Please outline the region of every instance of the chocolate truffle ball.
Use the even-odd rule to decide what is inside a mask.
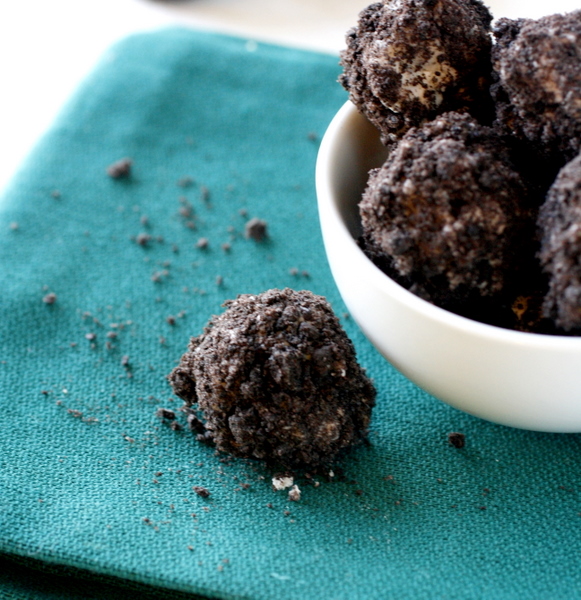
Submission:
[[[411,129],[395,147],[382,167],[372,171],[360,205],[360,211],[366,247],[372,258],[385,261],[398,279],[413,292],[428,300],[451,309],[456,302],[461,303],[472,297],[494,296],[503,289],[507,277],[528,245],[524,239],[535,231],[531,211],[526,207],[527,189],[518,173],[511,168],[508,152],[501,139],[491,128],[480,125],[467,114],[447,113],[418,128]]]
[[[492,18],[487,8],[478,0],[384,0],[370,5],[360,13],[358,23],[346,36],[347,47],[340,53],[343,72],[339,80],[349,93],[351,100],[358,108],[379,130],[384,144],[391,144],[408,129],[447,111],[469,110],[475,117],[488,122],[492,120],[493,109],[488,90],[491,76],[490,47],[490,25]]]
[[[238,456],[260,459],[290,468],[325,466],[334,461],[341,451],[365,439],[375,399],[375,389],[356,359],[354,347],[325,299],[310,292],[273,289],[258,295],[243,295],[225,303],[226,311],[210,320],[202,335],[191,339],[188,350],[168,378],[174,391],[189,406],[196,405],[203,414],[208,435],[219,450]]]
[[[549,191],[545,202],[541,208],[539,216],[539,224],[542,238],[540,257],[542,265],[549,276],[549,290],[545,298],[543,309],[546,316],[554,320],[557,326],[567,331],[581,328],[581,154],[564,166]]]
[[[497,108],[497,121],[506,131],[533,146],[540,155],[558,162],[557,170],[581,151],[581,9],[564,15],[556,14],[535,20],[523,19],[516,20],[500,19],[496,25],[493,32],[497,41],[492,52],[495,82],[491,89]]]

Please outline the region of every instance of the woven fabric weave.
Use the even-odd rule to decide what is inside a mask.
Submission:
[[[349,319],[328,269],[320,236],[314,189],[314,168],[320,136],[346,96],[337,82],[338,58],[179,28],[132,36],[114,47],[84,84],[16,176],[0,203],[0,404],[0,551],[3,555],[0,598],[74,599],[84,595],[77,574],[107,579],[97,598],[119,598],[115,582],[146,586],[151,594],[174,590],[214,598],[275,599],[570,598],[581,594],[581,436],[532,433],[490,424],[447,407],[414,386],[384,361]],[[157,408],[180,408],[165,379],[189,343],[227,299],[276,287],[307,289],[327,297],[355,345],[359,359],[379,389],[369,445],[352,451],[334,477],[315,486],[300,482],[303,497],[297,503],[271,488],[271,473],[260,463],[217,456],[185,430],[176,431],[156,416]],[[253,216],[268,221],[268,238],[261,243],[244,237],[244,224]],[[106,175],[107,166],[124,157],[133,159],[130,177],[116,179]],[[464,432],[466,447],[459,449],[448,444],[449,432]],[[196,485],[209,489],[207,500],[192,491]],[[7,568],[14,558],[28,567]]]

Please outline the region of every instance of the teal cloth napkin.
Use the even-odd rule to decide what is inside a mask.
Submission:
[[[346,96],[336,82],[339,71],[336,57],[178,29],[135,35],[114,47],[73,98],[11,184],[0,203],[0,403],[0,598],[163,597],[171,591],[214,598],[287,599],[472,598],[569,598],[581,595],[581,437],[519,431],[484,422],[447,407],[410,383],[381,358],[349,319],[328,269],[319,231],[314,186],[314,168],[320,136]],[[189,342],[229,297],[284,286],[310,290],[329,298],[379,391],[369,444],[346,456],[334,478],[315,487],[301,480],[301,502],[289,502],[285,492],[272,491],[269,472],[261,463],[220,457],[185,430],[176,431],[156,416],[157,408],[180,408],[165,379]],[[244,237],[244,224],[253,216],[268,221],[268,238],[261,243]],[[133,159],[131,176],[117,179],[107,176],[106,167],[124,156]],[[466,447],[459,449],[448,444],[449,432],[464,432]],[[197,484],[211,491],[206,500],[192,490]]]

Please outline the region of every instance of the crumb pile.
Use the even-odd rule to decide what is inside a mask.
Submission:
[[[210,320],[202,335],[191,339],[188,350],[168,378],[174,392],[185,401],[186,407],[196,407],[202,413],[206,433],[201,435],[213,442],[219,450],[238,456],[260,459],[290,468],[315,468],[332,463],[343,450],[365,439],[375,398],[375,389],[356,359],[354,348],[326,300],[307,291],[281,290],[273,289],[258,295],[243,295],[226,303],[226,311]]]
[[[500,326],[546,333],[579,333],[581,327],[581,227],[581,181],[578,155],[581,149],[581,10],[537,19],[500,19],[491,30],[491,15],[479,0],[382,0],[361,11],[358,23],[346,36],[347,48],[340,54],[343,71],[339,81],[349,92],[351,101],[376,127],[389,152],[384,166],[372,171],[360,205],[363,233],[361,244],[370,258],[388,274],[416,294],[450,310]],[[474,303],[487,308],[474,310]]]

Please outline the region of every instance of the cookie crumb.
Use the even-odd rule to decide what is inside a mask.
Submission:
[[[245,237],[257,241],[262,241],[267,235],[267,222],[258,218],[252,218],[246,223],[245,228]]]
[[[57,298],[56,294],[52,292],[50,292],[43,297],[43,302],[46,304],[53,304],[56,302]]]
[[[147,246],[151,240],[152,239],[151,235],[144,233],[140,233],[140,234],[136,236],[135,241],[138,245],[143,246]]]
[[[295,483],[289,491],[288,496],[289,501],[297,502],[300,501],[301,497],[301,492],[298,486]]]
[[[120,160],[113,163],[107,167],[107,173],[111,178],[116,179],[127,177],[131,174],[131,170],[133,162],[130,158],[124,158]]]
[[[200,434],[204,434],[206,431],[204,424],[195,414],[191,413],[187,417],[187,422],[189,429],[193,432]]]
[[[162,419],[167,420],[174,420],[176,419],[176,415],[174,411],[170,409],[163,408],[159,408],[156,412],[156,416]]]
[[[294,478],[290,475],[277,475],[272,478],[272,486],[275,491],[281,491],[289,488],[293,486],[294,482]]]
[[[449,444],[458,449],[465,447],[465,434],[458,432],[453,432],[448,435],[448,440]]]
[[[205,487],[201,486],[193,486],[193,488],[192,488],[197,495],[203,498],[208,498],[210,495],[210,493]]]

